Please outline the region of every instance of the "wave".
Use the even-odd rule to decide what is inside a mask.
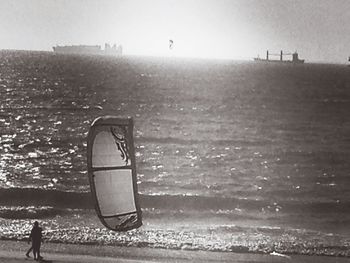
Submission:
[[[156,137],[136,137],[135,141],[139,142],[140,143],[145,143],[145,142],[149,143],[168,144],[186,145],[201,144],[201,146],[204,142],[206,145],[209,141],[207,140],[182,138],[168,137],[162,137],[164,138]],[[210,140],[210,143],[214,145],[223,146],[231,145],[252,146],[259,146],[268,144],[270,141],[259,138],[259,140],[241,140],[235,139],[237,140],[225,139],[227,140],[221,139],[214,139]]]
[[[54,217],[58,215],[63,215],[70,211],[69,210],[63,209],[59,209],[48,206],[12,206],[10,207],[6,206],[4,207],[0,207],[0,218],[9,219],[40,219]]]
[[[267,211],[273,211],[277,209],[284,212],[294,213],[350,213],[350,202],[314,201],[282,201],[278,203],[267,200],[262,200],[220,197],[218,196],[199,196],[177,195],[148,195],[140,194],[140,204],[143,209],[182,210],[201,211],[205,211],[209,210],[220,211],[243,210],[248,211],[260,211],[263,209]],[[48,190],[37,188],[4,188],[0,190],[0,205],[5,206],[49,206],[55,208],[90,209],[94,209],[92,196],[90,192],[71,192],[56,190]]]
[[[55,190],[48,190],[37,188],[9,188],[5,189],[0,189],[0,205],[7,206],[49,206],[57,208],[75,208],[88,209],[93,208],[92,197],[90,193],[86,192],[71,192]]]

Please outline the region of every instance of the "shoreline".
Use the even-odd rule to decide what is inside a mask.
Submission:
[[[155,248],[120,247],[112,246],[90,245],[80,245],[72,244],[52,243],[42,243],[41,252],[45,262],[125,262],[129,262],[133,263],[140,262],[146,263],[151,262],[175,262],[179,263],[186,262],[201,262],[205,263],[224,262],[258,262],[262,263],[275,262],[288,262],[309,263],[313,262],[326,263],[336,263],[350,262],[350,258],[344,257],[318,256],[292,255],[247,253],[221,252],[201,251],[179,250]],[[0,262],[11,262],[15,263],[22,262],[28,262],[28,260],[33,260],[32,253],[30,259],[25,259],[25,253],[29,247],[28,242],[20,241],[0,240]]]

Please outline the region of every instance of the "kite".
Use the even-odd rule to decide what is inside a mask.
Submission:
[[[173,47],[174,41],[170,39],[169,42],[169,49],[173,49]]]
[[[115,231],[125,231],[140,227],[142,225],[141,210],[139,203],[139,197],[137,189],[136,166],[135,161],[135,153],[133,141],[133,122],[132,118],[120,118],[112,116],[105,116],[95,119],[90,128],[88,136],[87,153],[88,176],[89,176],[90,187],[94,202],[96,212],[100,220],[106,227]]]

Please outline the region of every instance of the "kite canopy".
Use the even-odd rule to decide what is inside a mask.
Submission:
[[[173,47],[174,41],[170,39],[169,42],[169,49],[172,49]]]
[[[133,139],[133,122],[132,118],[120,118],[112,116],[106,116],[95,119],[90,128],[88,136],[88,146],[87,153],[88,175],[96,211],[102,223],[108,228],[117,231],[125,231],[142,226],[141,212],[137,189],[137,185],[135,155]]]

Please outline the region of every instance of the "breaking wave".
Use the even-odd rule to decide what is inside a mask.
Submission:
[[[286,212],[307,213],[350,213],[350,202],[341,202],[321,201],[317,202],[293,201],[285,201],[278,203],[272,203],[268,200],[262,200],[234,198],[199,196],[177,195],[140,195],[140,204],[143,209],[181,210],[205,211],[209,210],[218,211],[245,210],[246,211],[261,211],[261,209],[273,210],[278,209]],[[55,190],[46,190],[38,188],[9,188],[5,189],[0,189],[0,206],[15,206],[19,207],[24,206],[37,206],[52,207],[59,209],[63,208],[78,209],[94,209],[91,192],[75,192]]]

